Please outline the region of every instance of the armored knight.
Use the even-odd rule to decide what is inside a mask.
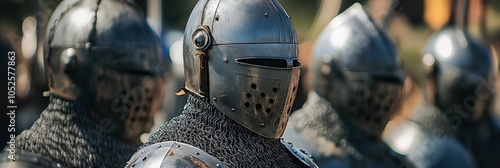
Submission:
[[[414,166],[404,158],[391,150],[381,139],[383,129],[396,110],[400,102],[404,77],[404,72],[400,67],[400,61],[395,46],[389,37],[374,21],[360,4],[356,3],[333,19],[318,37],[313,52],[313,90],[308,94],[308,99],[302,108],[291,115],[288,126],[285,132],[284,138],[290,140],[297,146],[309,152],[316,163],[321,167],[410,167]]]
[[[422,61],[426,76],[426,84],[423,90],[426,100],[417,108],[406,122],[398,126],[394,134],[401,132],[414,132],[407,135],[414,136],[413,140],[403,147],[394,144],[393,149],[406,151],[410,159],[423,165],[420,167],[477,167],[496,167],[500,167],[500,128],[496,127],[492,116],[491,105],[495,90],[493,84],[494,72],[498,68],[493,66],[493,61],[486,44],[476,40],[468,32],[468,1],[457,1],[456,8],[464,8],[455,13],[447,26],[432,36],[427,45]],[[397,141],[398,136],[394,136],[390,141]]]
[[[297,42],[295,30],[288,15],[276,0],[200,0],[194,8],[187,23],[184,36],[184,48],[185,88],[182,92],[187,92],[189,96],[182,114],[162,126],[150,137],[148,142],[132,156],[126,167],[281,167],[285,168],[302,167],[316,167],[308,156],[280,138],[285,128],[297,88],[300,64],[297,57]]]
[[[16,149],[14,157],[8,158],[12,153],[6,149],[0,156],[0,167],[122,167],[140,144],[139,138],[142,133],[148,132],[152,124],[154,113],[159,107],[166,67],[163,64],[159,39],[150,28],[141,12],[134,2],[122,0],[65,0],[59,5],[54,12],[49,22],[44,47],[44,59],[45,69],[50,90],[50,103],[30,129],[24,131],[16,137]]]
[[[408,145],[401,146],[395,145],[397,139],[403,137],[391,136],[387,141],[395,150],[407,155],[413,161],[421,167],[475,167],[474,161],[464,146],[458,141],[457,136],[461,128],[468,128],[480,119],[482,114],[490,100],[486,99],[483,95],[476,95],[476,93],[486,94],[490,94],[487,82],[492,68],[491,62],[487,50],[472,40],[469,34],[456,27],[447,27],[434,35],[431,39],[426,50],[426,54],[423,57],[423,64],[426,68],[428,84],[424,91],[428,92],[429,98],[418,106],[407,121],[395,127],[400,129],[395,129],[391,134],[399,134],[403,132],[407,132],[407,136],[415,137],[410,141]],[[470,139],[483,138],[477,136],[467,138]],[[483,96],[480,100],[477,96]]]
[[[417,107],[408,121],[397,128],[396,132],[415,132],[415,140],[404,148],[394,145],[395,150],[408,150],[407,154],[411,159],[421,163],[425,167],[441,167],[445,165],[456,167],[475,167],[474,161],[468,153],[472,154],[479,167],[495,167],[499,166],[498,158],[500,158],[500,129],[494,127],[490,106],[494,90],[491,84],[493,67],[491,57],[487,48],[482,44],[474,40],[467,31],[456,26],[448,26],[432,36],[427,46],[426,53],[423,57],[422,61],[426,71],[427,83],[425,90],[428,96],[427,100]],[[419,131],[408,131],[410,130],[421,130]]]

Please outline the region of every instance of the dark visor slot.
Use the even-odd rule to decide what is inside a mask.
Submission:
[[[239,58],[235,60],[238,63],[246,64],[250,65],[266,67],[275,68],[288,68],[288,65],[286,60],[284,59],[263,58]]]

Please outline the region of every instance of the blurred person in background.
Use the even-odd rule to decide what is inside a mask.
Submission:
[[[497,82],[498,59],[491,55],[490,46],[488,43],[490,37],[488,37],[487,26],[486,6],[488,1],[485,0],[481,1],[465,1],[462,3],[468,3],[463,15],[468,19],[461,20],[463,25],[462,27],[464,34],[469,34],[470,24],[470,18],[473,11],[470,3],[475,2],[481,2],[480,9],[476,11],[481,13],[478,22],[479,35],[483,38],[478,39],[471,35],[466,36],[471,51],[467,52],[470,56],[457,57],[463,59],[472,59],[466,64],[458,67],[463,71],[470,71],[476,75],[476,80],[480,80],[480,84],[474,83],[471,87],[467,82],[462,79],[457,80],[462,93],[469,96],[462,99],[454,91],[453,82],[445,87],[451,88],[446,94],[440,97],[459,97],[451,101],[462,106],[460,110],[454,106],[452,111],[447,116],[459,116],[463,118],[462,124],[459,125],[456,132],[458,138],[473,155],[479,167],[500,167],[500,127],[498,124],[498,118],[495,118],[495,112],[492,106],[495,96],[497,92],[494,84]],[[445,103],[436,103],[442,109],[446,108],[450,109],[451,106],[441,105]],[[434,92],[439,92],[438,83],[434,87]],[[475,93],[471,93],[471,88],[475,88]],[[453,59],[448,58],[448,62],[454,62]],[[439,66],[439,62],[437,61],[435,66]],[[439,102],[436,97],[435,101]],[[461,105],[459,101],[463,101]]]
[[[16,152],[13,160],[8,158],[9,153],[4,150],[1,155],[0,167],[123,167],[136,148],[140,143],[139,136],[151,128],[154,113],[159,107],[163,90],[163,83],[167,67],[164,66],[159,39],[150,28],[140,10],[133,1],[117,0],[85,0],[81,1],[71,0],[65,0],[55,9],[49,22],[44,41],[44,63],[49,87],[50,103],[30,129],[24,131],[16,137]]]
[[[382,132],[386,124],[396,111],[401,101],[404,76],[404,72],[400,66],[400,60],[395,46],[389,37],[360,4],[354,4],[331,21],[319,36],[315,44],[312,65],[312,89],[304,106],[290,117],[289,124],[283,137],[311,154],[315,162],[321,167],[414,167],[404,157],[392,151],[381,139]]]
[[[469,7],[468,1],[454,1],[448,5],[452,7],[450,20],[446,26],[430,38],[422,62],[426,77],[422,89],[425,100],[417,105],[416,109],[409,115],[406,122],[395,122],[387,133],[386,141],[397,151],[406,155],[420,167],[476,167],[470,162],[474,162],[480,167],[498,167],[498,163],[494,163],[499,157],[500,149],[498,135],[498,129],[494,128],[491,110],[491,103],[496,89],[492,85],[494,78],[493,74],[494,64],[490,55],[488,45],[478,41],[472,37],[468,29]],[[467,159],[471,153],[475,160]]]

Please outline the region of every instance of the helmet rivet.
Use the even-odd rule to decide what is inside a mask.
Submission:
[[[217,98],[215,97],[213,97],[213,101],[217,101]]]
[[[266,126],[264,125],[266,124],[262,123],[261,122],[260,127],[264,128]]]
[[[235,112],[235,109],[233,108],[230,109],[232,110],[230,111]]]
[[[74,49],[73,48],[70,48],[66,49],[62,52],[60,57],[61,61],[61,67],[66,71],[72,71],[77,69],[77,65],[78,63],[76,54]]]
[[[93,45],[89,42],[88,41],[85,45],[86,50],[87,49],[91,49],[89,48]]]
[[[228,62],[228,59],[226,58],[224,58],[223,62],[226,63]]]
[[[199,27],[199,28],[195,30],[192,36],[192,40],[194,44],[195,45],[197,50],[206,50],[209,46],[211,42],[211,41],[208,30],[207,29],[203,27]]]
[[[267,12],[263,14],[265,15],[263,16],[266,16],[267,18],[268,14]]]

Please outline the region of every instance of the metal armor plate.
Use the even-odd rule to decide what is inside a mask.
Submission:
[[[281,139],[281,143],[286,146],[289,151],[298,159],[309,168],[318,168],[318,167],[313,161],[311,157],[307,152],[302,149],[299,149],[293,146],[294,145],[290,142],[286,142],[282,137]]]
[[[403,121],[405,122],[394,123],[390,123],[392,129],[387,132],[383,139],[394,151],[406,156],[416,167],[476,167],[471,155],[467,151],[457,140],[444,134],[433,134],[429,131],[424,129],[420,126],[412,121]]]
[[[14,156],[14,160],[8,158],[9,153],[5,151],[3,151],[0,155],[0,167],[3,168],[49,168],[47,167],[54,168],[59,168],[64,167],[60,164],[54,162],[47,158],[45,158],[36,154],[17,151],[16,152]]]
[[[214,167],[227,168],[225,164],[213,156],[205,152],[198,148],[184,143],[172,141],[156,143],[142,149],[135,153],[127,163],[126,168],[139,168],[143,167],[154,168],[159,168],[161,167],[170,168],[174,167],[179,168],[187,167],[198,168]]]

